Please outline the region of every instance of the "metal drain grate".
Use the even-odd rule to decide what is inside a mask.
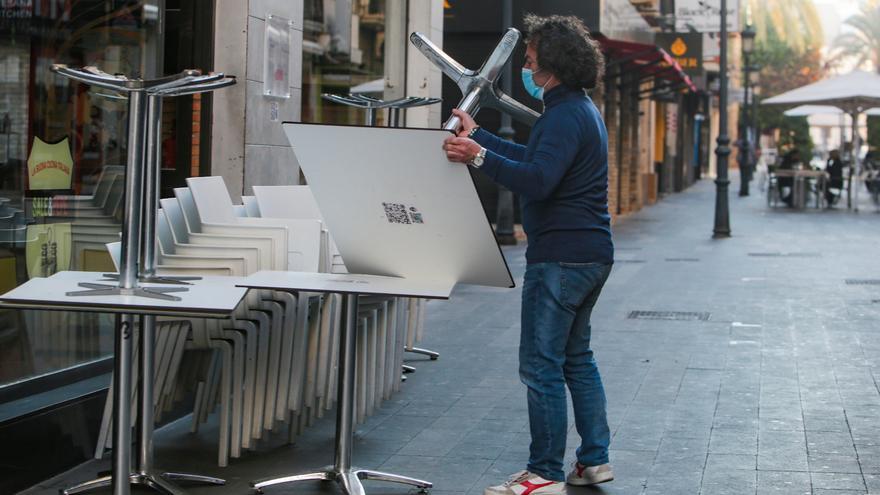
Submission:
[[[818,258],[822,256],[821,253],[800,252],[792,253],[769,252],[765,253],[759,253],[747,253],[751,257],[779,257],[802,258]]]
[[[668,311],[631,311],[628,316],[628,319],[661,320],[684,321],[708,321],[710,317],[710,313],[706,312],[690,312]]]
[[[701,260],[698,258],[666,258],[665,261],[670,262],[698,262]]]
[[[646,260],[634,259],[616,259],[615,258],[614,263],[636,263],[634,264],[641,263],[646,263]]]
[[[880,279],[846,279],[845,282],[848,285],[880,285]]]

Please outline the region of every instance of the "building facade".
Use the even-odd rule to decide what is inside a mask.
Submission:
[[[614,217],[635,212],[656,201],[659,195],[682,190],[700,176],[697,161],[705,159],[708,148],[699,147],[699,154],[694,153],[694,123],[700,111],[698,89],[681,65],[654,42],[659,29],[628,0],[608,0],[600,2],[584,2],[572,0],[511,0],[514,27],[522,29],[522,19],[525,13],[574,15],[581,18],[601,45],[606,58],[606,76],[602,86],[590,95],[604,115],[609,138],[609,207]],[[445,42],[448,53],[468,67],[477,68],[492,49],[506,26],[501,26],[498,2],[489,5],[479,2],[450,1],[446,3]],[[491,219],[495,218],[498,190],[491,182],[477,175],[478,186]],[[448,112],[461,97],[457,87],[449,80],[443,82],[444,112]],[[485,110],[479,114],[479,120],[487,129],[498,130],[501,124],[497,111]],[[540,111],[540,102],[530,98],[516,81],[513,85],[513,97]],[[528,137],[528,127],[514,122],[515,139],[523,143]],[[517,69],[522,62],[524,49],[521,45],[512,62]]]

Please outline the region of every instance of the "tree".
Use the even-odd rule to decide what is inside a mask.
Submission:
[[[771,31],[766,38],[757,40],[755,51],[752,56],[752,60],[761,67],[761,92],[765,97],[773,96],[818,81],[824,77],[825,71],[821,53],[817,47],[800,51],[777,38]],[[803,157],[810,157],[813,145],[809,133],[809,127],[805,118],[784,117],[783,109],[773,106],[759,106],[758,122],[762,131],[775,129],[779,130],[780,138],[779,145],[785,147],[796,146]]]
[[[819,48],[824,44],[824,34],[818,13],[812,0],[748,0],[746,7],[746,20],[754,25],[757,35],[757,40],[766,40],[773,39],[778,40],[799,53]]]
[[[861,7],[861,12],[848,18],[844,23],[853,30],[840,34],[833,42],[833,52],[836,56],[856,59],[858,66],[870,61],[876,71],[880,72],[880,2],[874,1],[865,3]]]

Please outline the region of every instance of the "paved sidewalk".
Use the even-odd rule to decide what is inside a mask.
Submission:
[[[614,230],[618,260],[593,317],[594,347],[607,390],[613,435],[612,458],[617,480],[598,489],[569,489],[571,494],[675,495],[760,494],[880,494],[880,397],[876,378],[880,373],[880,216],[868,205],[859,215],[843,210],[798,212],[768,209],[759,193],[747,199],[731,196],[733,239],[711,240],[715,185],[706,181],[618,223]],[[517,377],[519,291],[465,287],[448,302],[430,302],[426,339],[421,345],[441,352],[440,361],[413,360],[417,370],[396,397],[359,429],[355,452],[357,464],[428,479],[435,483],[434,495],[476,494],[525,466],[529,440],[524,388]],[[190,489],[193,494],[248,493],[248,480],[327,464],[332,458],[333,417],[326,418],[296,444],[249,454],[222,470],[212,466],[211,438],[191,437],[182,423],[161,431],[156,449],[161,465],[217,474],[231,480],[227,487]],[[107,462],[87,464],[28,493],[55,493],[58,487],[89,477]],[[333,485],[303,484],[295,487],[270,489],[266,493],[337,493]],[[687,320],[629,318],[632,311],[696,313]],[[523,247],[504,250],[519,283],[524,270]],[[406,493],[398,486],[367,482],[368,494]],[[572,461],[578,435],[571,429],[568,461]]]

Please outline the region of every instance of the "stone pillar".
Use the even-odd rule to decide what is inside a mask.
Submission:
[[[629,211],[634,212],[640,210],[642,206],[642,174],[640,165],[641,159],[641,141],[642,137],[640,133],[642,119],[647,117],[640,114],[640,110],[639,91],[640,87],[637,81],[633,81],[628,90],[630,95],[629,99],[627,112],[631,115],[630,124],[630,143],[627,148],[629,156],[629,175],[628,179],[629,185]]]
[[[616,80],[606,80],[604,88],[604,115],[608,138],[608,205],[613,220],[619,212],[619,141],[620,137],[619,114],[619,94]]]
[[[301,109],[303,19],[303,0],[251,0],[247,2],[236,0],[217,0],[217,14],[215,24],[215,70],[238,76],[238,84],[231,88],[216,92],[214,96],[212,156],[211,174],[223,176],[232,197],[236,201],[243,193],[250,193],[252,185],[277,184],[299,184],[299,170],[293,152],[279,123],[286,121],[299,121]],[[292,20],[290,50],[290,98],[268,98],[263,95],[264,43],[266,18],[270,14]]]

